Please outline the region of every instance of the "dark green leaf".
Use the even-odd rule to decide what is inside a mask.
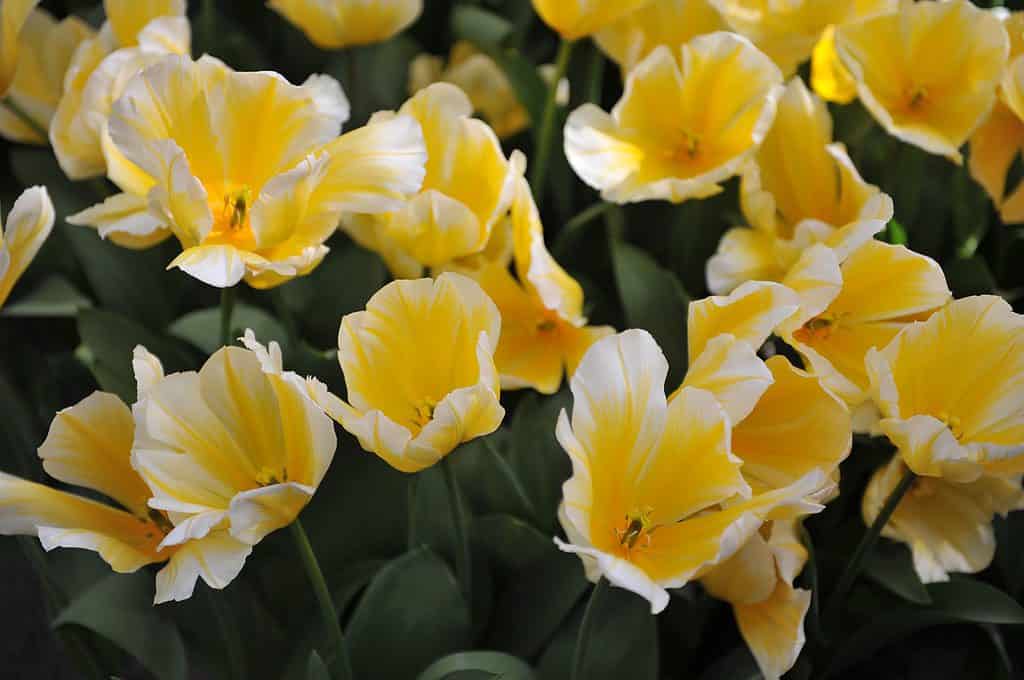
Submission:
[[[894,219],[888,223],[885,233],[885,240],[889,243],[895,245],[904,245],[909,241],[905,227],[898,221]]]
[[[81,310],[78,316],[78,328],[83,344],[88,350],[89,366],[103,389],[119,395],[128,403],[134,403],[136,396],[135,381],[131,363],[133,351],[136,345],[143,345],[162,361],[167,372],[196,368],[197,358],[189,348],[172,338],[158,334],[130,320],[107,311],[95,309]]]
[[[579,558],[562,552],[552,552],[548,557],[516,573],[499,596],[493,615],[493,624],[488,641],[488,646],[525,658],[533,658],[546,644],[565,620],[588,587]]]
[[[310,652],[306,672],[306,680],[331,680],[328,668],[316,650]]]
[[[700,680],[762,680],[763,677],[755,660],[747,646],[743,644],[735,648],[728,654],[720,659],[700,676]]]
[[[626,323],[631,328],[641,328],[650,332],[661,348],[668,360],[670,369],[666,387],[670,391],[680,384],[687,368],[686,325],[688,300],[677,279],[672,273],[662,268],[644,251],[630,244],[617,240],[612,243],[612,256],[616,283],[624,310]]]
[[[211,354],[221,347],[220,330],[221,312],[219,306],[191,312],[173,322],[168,328],[170,335],[189,343],[207,354]],[[260,308],[245,304],[239,304],[234,307],[231,326],[233,338],[238,337],[247,329],[252,329],[258,341],[265,345],[272,341],[277,341],[287,350],[287,333],[279,321]]]
[[[956,298],[974,295],[991,293],[996,288],[996,283],[984,259],[977,255],[967,259],[955,259],[946,263],[944,267],[949,285]]]
[[[910,553],[906,546],[889,542],[880,542],[865,561],[864,574],[897,596],[918,604],[927,604],[931,601],[927,590],[920,580],[914,568]]]
[[[531,680],[535,677],[529,665],[519,658],[499,652],[487,651],[473,651],[453,654],[438,660],[432,664],[419,676],[417,680],[451,680],[464,677],[499,678],[503,680]]]
[[[556,395],[543,399],[531,393],[522,400],[516,410],[511,427],[512,435],[509,462],[516,477],[521,483],[533,507],[536,526],[543,531],[555,531],[557,507],[561,499],[561,485],[571,475],[571,462],[553,435],[559,411],[571,407],[569,391],[564,389]]]
[[[348,626],[347,635],[355,677],[410,678],[421,672],[436,658],[469,646],[470,618],[455,579],[448,566],[434,553],[428,549],[412,550],[383,568],[371,582]],[[400,641],[400,648],[396,648],[396,641]]]
[[[74,318],[78,311],[92,306],[92,302],[76,289],[65,278],[58,276],[52,276],[26,295],[20,297],[14,302],[3,307],[1,314],[8,317]]]
[[[90,630],[113,643],[133,656],[159,680],[185,680],[188,674],[184,644],[176,627],[161,617],[158,610],[152,606],[153,588],[152,576],[143,572],[130,575],[113,574],[105,578],[72,602],[54,620],[54,627],[76,625]]]
[[[1019,150],[1014,156],[1006,175],[1003,194],[1004,199],[1013,193],[1021,184],[1024,179],[1024,156]]]
[[[494,434],[465,443],[453,455],[453,462],[464,496],[472,508],[479,514],[503,513],[529,519],[535,515],[532,503],[521,481],[505,456],[501,455],[496,448],[509,438],[508,430],[502,429]]]
[[[476,7],[465,5],[459,5],[452,11],[452,33],[458,38],[482,45],[499,46],[511,32],[513,28],[508,20],[489,11]]]
[[[518,518],[507,515],[489,515],[473,519],[472,536],[475,543],[483,548],[496,563],[511,571],[520,570],[548,556],[556,550],[551,537],[541,533]]]
[[[966,166],[961,166],[953,177],[952,190],[950,198],[952,211],[953,229],[958,255],[962,258],[972,257],[989,229],[989,219],[988,200],[986,195],[971,177]]]

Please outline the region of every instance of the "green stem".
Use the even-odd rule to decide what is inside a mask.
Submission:
[[[551,148],[557,109],[557,96],[558,84],[563,78],[567,70],[574,43],[567,40],[562,40],[558,51],[554,76],[549,86],[538,133],[535,139],[536,145],[533,162],[530,172],[530,184],[538,207],[542,202],[545,187],[544,185],[551,152]]]
[[[236,292],[234,287],[222,288],[221,294],[220,309],[220,337],[222,346],[228,346],[234,343],[231,337],[231,324],[233,312],[235,304]]]
[[[467,523],[458,483],[450,455],[444,457],[441,462],[441,467],[448,490],[453,522],[453,530],[455,542],[455,551],[456,571],[467,606],[472,610],[472,570],[470,546]]]
[[[2,105],[21,122],[32,130],[44,140],[48,140],[48,130],[40,123],[31,117],[31,115],[15,102],[10,95],[2,99]]]
[[[588,207],[570,219],[562,229],[554,243],[552,251],[557,257],[567,255],[569,246],[579,233],[589,224],[612,208],[613,204],[605,202],[598,202]]]
[[[887,498],[879,513],[858,544],[829,599],[826,609],[826,621],[830,627],[834,624],[849,591],[862,570],[866,558],[876,543],[882,531],[903,497],[911,487],[917,476],[912,470],[907,469],[900,481]]]
[[[353,675],[342,628],[327,584],[308,537],[297,517],[290,526],[297,550],[301,558],[312,586],[329,640],[330,647],[325,656],[325,661],[332,670],[332,677],[338,680],[351,680]]]
[[[208,587],[206,590],[208,603],[220,632],[227,656],[230,677],[234,680],[243,680],[247,677],[246,672],[245,659],[240,636],[237,628],[234,624],[230,610],[222,598],[221,594]]]
[[[585,95],[586,101],[594,104],[600,106],[603,93],[603,86],[605,67],[605,58],[601,50],[594,45],[587,71]]]
[[[594,613],[597,608],[597,603],[609,588],[609,584],[605,578],[601,577],[597,582],[591,592],[578,633],[575,651],[573,658],[570,680],[582,680],[586,677],[584,673],[588,648],[595,617]]]

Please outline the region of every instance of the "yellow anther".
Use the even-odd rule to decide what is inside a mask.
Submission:
[[[256,475],[256,481],[262,486],[267,486],[287,482],[288,478],[286,470],[277,470],[264,467],[259,470]]]

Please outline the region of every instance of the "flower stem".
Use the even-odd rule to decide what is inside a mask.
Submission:
[[[31,117],[32,116],[13,100],[11,96],[5,96],[2,101],[2,105],[6,109],[22,123],[28,127],[45,141],[48,141],[48,130],[40,123]]]
[[[221,594],[207,588],[206,592],[209,605],[220,632],[227,656],[230,677],[234,680],[243,680],[247,677],[241,639],[232,619],[230,611],[221,598]]]
[[[530,182],[536,202],[539,207],[543,199],[547,169],[549,162],[557,108],[557,97],[558,85],[565,75],[568,66],[574,43],[563,39],[560,44],[556,60],[556,66],[553,79],[549,86],[538,133],[535,139],[536,145],[532,167],[530,173]]]
[[[903,497],[912,485],[918,475],[908,468],[897,485],[889,495],[879,513],[858,544],[829,599],[826,611],[826,621],[830,626],[835,623],[843,603],[850,589],[862,570],[864,562],[876,543],[882,531]]]
[[[586,677],[584,673],[587,653],[595,617],[594,613],[597,608],[598,601],[602,598],[609,587],[607,580],[601,576],[597,582],[591,592],[578,633],[575,651],[573,658],[570,680],[582,680]]]
[[[236,292],[234,287],[222,288],[221,294],[220,309],[220,337],[222,346],[227,346],[232,344],[231,331],[231,324],[233,312],[235,304]]]
[[[297,517],[289,526],[318,603],[329,640],[329,647],[325,660],[332,671],[332,677],[338,680],[352,680],[352,671],[344,636],[336,609],[325,579],[308,537]]]
[[[452,513],[455,548],[456,573],[462,588],[464,598],[470,611],[473,603],[472,592],[472,575],[471,552],[468,531],[468,527],[458,483],[449,455],[444,457],[440,464],[448,491]]]

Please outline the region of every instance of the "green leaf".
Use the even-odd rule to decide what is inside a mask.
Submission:
[[[480,45],[499,46],[513,30],[511,23],[506,19],[486,10],[476,7],[465,5],[460,5],[455,7],[451,15],[452,31],[456,38],[469,41]]]
[[[508,429],[503,429],[489,436],[475,439],[460,446],[452,459],[464,496],[477,514],[503,513],[526,519],[534,517],[535,511],[526,489],[507,459],[497,450],[510,438]]]
[[[472,525],[472,538],[497,564],[510,571],[517,571],[537,562],[546,557],[556,550],[551,537],[542,534],[533,527],[519,519],[508,515],[490,515],[475,518]]]
[[[927,590],[920,580],[914,568],[909,549],[903,545],[884,541],[879,543],[866,560],[864,570],[865,575],[894,594],[907,600],[919,604],[927,604],[932,601]]]
[[[328,668],[316,650],[310,652],[306,670],[306,680],[331,680]]]
[[[848,636],[834,657],[829,670],[831,675],[843,671],[856,663],[873,655],[879,650],[917,631],[934,626],[961,623],[992,624],[1024,624],[1024,608],[1008,595],[989,585],[970,578],[957,578],[948,582],[931,584],[926,587],[932,603],[927,607],[907,607],[890,610],[875,617],[861,629]]]
[[[755,660],[745,643],[739,646],[735,648],[728,654],[720,659],[701,675],[699,680],[762,680],[763,677]]]
[[[168,328],[170,335],[189,343],[207,354],[211,354],[221,347],[220,334],[220,307],[214,307],[191,312],[173,322]],[[253,330],[258,341],[266,345],[271,341],[278,341],[287,350],[287,333],[279,321],[262,309],[242,303],[235,306],[232,316],[232,337],[239,337],[247,328]]]
[[[525,396],[516,409],[511,426],[512,438],[508,459],[515,476],[519,480],[533,507],[535,524],[541,531],[554,532],[557,522],[557,509],[561,499],[561,485],[571,476],[571,463],[567,454],[563,451],[554,434],[558,413],[564,408],[568,409],[571,405],[569,391],[565,389],[555,395],[542,399],[533,392]]]
[[[80,310],[91,307],[93,303],[61,276],[51,276],[35,289],[2,308],[0,315],[10,317],[67,318],[74,318]]]
[[[514,574],[498,597],[492,618],[493,623],[486,645],[523,658],[532,658],[539,653],[567,618],[588,587],[579,557],[554,550],[548,557]]]
[[[966,166],[962,166],[954,173],[950,200],[952,212],[953,232],[956,240],[957,254],[962,258],[972,257],[989,229],[989,213],[987,196],[971,178]]]
[[[979,256],[974,256],[967,259],[955,259],[945,264],[944,268],[948,282],[953,293],[956,298],[991,293],[996,287],[996,282],[985,261]]]
[[[501,680],[532,680],[535,676],[530,666],[521,659],[504,653],[491,651],[472,651],[453,654],[438,660],[432,664],[419,676],[417,680],[450,680],[475,677],[486,678],[501,678]]]
[[[153,588],[152,576],[143,571],[131,575],[111,574],[70,603],[53,621],[54,627],[73,625],[88,629],[113,643],[134,657],[159,680],[185,680],[188,675],[184,644],[177,628],[161,617],[158,610],[152,606]]]
[[[347,630],[347,635],[355,677],[405,678],[414,677],[425,669],[434,659],[470,645],[470,617],[454,576],[445,562],[429,549],[424,548],[411,551],[387,565],[374,578],[353,615]]]
[[[908,236],[905,227],[898,221],[894,219],[889,221],[884,235],[887,242],[894,245],[906,245],[908,241]]]
[[[96,309],[84,309],[78,314],[78,330],[84,346],[88,349],[89,367],[103,389],[117,394],[127,403],[134,403],[136,396],[136,387],[131,363],[133,351],[136,345],[143,345],[160,359],[168,373],[195,368],[198,362],[194,352],[177,340],[154,332],[128,319],[107,311]]]
[[[614,274],[628,327],[646,329],[654,337],[668,360],[670,369],[666,384],[667,391],[674,390],[681,382],[687,368],[686,321],[689,301],[678,280],[672,273],[662,268],[644,251],[623,241],[615,240],[611,246]]]
[[[1014,192],[1021,184],[1024,179],[1024,156],[1019,150],[1014,156],[1006,174],[1003,195],[1004,200]]]

